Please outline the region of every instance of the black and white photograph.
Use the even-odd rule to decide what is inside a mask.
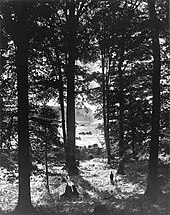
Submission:
[[[0,215],[170,215],[170,14],[170,0],[0,0]]]

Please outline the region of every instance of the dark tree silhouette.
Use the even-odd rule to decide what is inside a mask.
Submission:
[[[120,162],[118,168],[118,174],[124,174],[124,163],[123,159],[124,153],[124,122],[123,124],[124,120],[123,118],[124,114],[124,97],[123,92],[124,88],[123,77],[122,65],[124,60],[124,42],[122,39],[122,45],[120,53],[119,66],[118,64],[119,81],[119,106],[120,104],[119,111],[119,156]]]
[[[68,172],[72,174],[77,174],[78,170],[75,161],[75,95],[74,90],[75,65],[76,55],[75,57],[76,45],[77,24],[77,20],[75,14],[75,5],[74,1],[70,1],[68,4],[69,14],[69,16],[67,20],[67,24],[68,38],[69,38],[68,43],[68,55],[67,76],[67,142],[68,142],[67,146],[69,147],[66,162],[67,167],[68,165]]]
[[[19,175],[19,188],[18,203],[13,213],[19,215],[23,214],[27,215],[34,214],[38,214],[34,208],[31,203],[30,184],[30,159],[29,152],[30,146],[29,137],[28,114],[29,110],[28,109],[28,62],[29,42],[29,38],[28,15],[28,2],[17,1],[16,3],[11,2],[7,2],[3,5],[4,7],[4,20],[6,31],[10,33],[14,41],[17,48],[16,53],[16,61],[17,79],[18,101],[18,149],[19,155],[18,153]],[[11,13],[11,7],[15,15],[15,19],[12,18]]]
[[[159,143],[160,121],[160,73],[161,65],[160,54],[159,33],[158,22],[159,22],[156,14],[155,5],[155,0],[148,0],[148,6],[150,18],[150,22],[152,41],[153,61],[153,65],[152,86],[153,99],[152,114],[152,129],[151,133],[150,150],[149,166],[146,193],[149,196],[155,199],[161,194],[162,194],[158,180],[158,151]]]

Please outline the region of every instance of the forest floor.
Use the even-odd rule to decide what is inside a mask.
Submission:
[[[117,176],[115,167],[110,168],[104,155],[99,157],[93,156],[93,159],[80,159],[79,172],[79,176],[71,176],[69,179],[68,184],[75,184],[79,193],[79,197],[67,200],[60,197],[65,191],[66,183],[61,180],[62,178],[67,176],[67,172],[63,169],[62,171],[63,165],[58,165],[55,163],[49,164],[49,191],[46,186],[46,178],[44,174],[31,175],[31,194],[32,202],[36,209],[43,215],[90,215],[94,209],[95,206],[99,204],[105,204],[108,208],[112,215],[170,215],[170,197],[158,199],[156,202],[153,202],[144,195],[146,187],[147,173],[147,161],[145,160],[128,162],[125,166],[125,175]],[[8,215],[8,213],[14,210],[17,204],[18,196],[18,181],[11,173],[9,174],[6,169],[0,168],[0,215]],[[97,144],[102,147],[103,134],[97,129],[98,121],[97,122],[89,123],[79,122],[76,131],[76,145],[82,147],[87,147],[90,145]],[[170,196],[170,180],[164,177],[164,174],[160,182],[162,190]],[[114,173],[114,183],[111,185],[109,176],[111,171]],[[39,164],[38,168],[44,172],[46,167]],[[84,135],[83,133],[91,133],[91,135]]]
[[[105,204],[108,208],[112,215],[170,215],[170,202],[168,202],[169,198],[161,198],[154,202],[150,201],[144,194],[146,186],[146,173],[147,165],[145,161],[137,162],[133,162],[126,165],[125,171],[126,175],[118,176],[116,174],[116,169],[112,168],[112,170],[107,164],[106,158],[93,158],[95,159],[81,161],[79,168],[79,175],[70,177],[68,182],[69,184],[74,183],[76,186],[80,195],[76,198],[67,200],[60,197],[65,192],[66,183],[61,181],[61,177],[68,175],[65,170],[62,170],[62,166],[58,167],[51,165],[50,172],[54,173],[50,177],[49,193],[46,188],[46,182],[44,176],[31,176],[31,191],[33,204],[42,215],[48,214],[49,215],[55,214],[62,215],[85,215],[90,214],[94,209],[95,205],[101,204]],[[8,212],[13,210],[17,204],[18,182],[13,180],[13,183],[5,181],[1,176],[0,199],[0,214],[3,214],[2,211]],[[170,182],[162,183],[162,190],[168,194],[170,194]],[[112,185],[109,177],[111,170],[115,175],[116,179]],[[4,173],[1,169],[1,174],[5,174]]]

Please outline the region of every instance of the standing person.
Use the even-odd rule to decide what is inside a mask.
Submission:
[[[111,170],[110,177],[110,181],[113,185],[113,174]]]

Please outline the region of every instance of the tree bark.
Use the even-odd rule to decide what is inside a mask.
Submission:
[[[148,0],[148,4],[150,19],[151,29],[152,41],[153,61],[153,65],[152,86],[153,99],[152,112],[152,127],[151,134],[150,149],[150,153],[148,171],[148,176],[147,183],[146,194],[152,198],[155,199],[161,194],[162,194],[158,180],[158,153],[159,141],[160,119],[160,71],[161,67],[160,52],[159,35],[159,31],[157,27],[158,20],[156,15],[155,6],[155,0]]]
[[[108,134],[108,129],[107,122],[108,124],[107,117],[107,110],[106,112],[107,107],[106,94],[106,82],[105,67],[105,53],[104,55],[103,50],[101,55],[102,59],[102,88],[103,96],[102,94],[103,100],[103,104],[102,109],[103,113],[103,117],[104,133],[104,138],[106,145],[107,154],[108,160],[108,164],[110,164],[110,156],[109,152],[108,137],[109,139]]]
[[[68,160],[67,162],[68,155],[67,157],[68,151],[68,145],[66,136],[66,132],[65,117],[64,99],[64,95],[63,84],[62,72],[60,60],[58,49],[58,47],[55,47],[56,61],[57,59],[56,66],[57,68],[58,66],[58,72],[60,84],[59,89],[59,98],[61,110],[62,125],[63,135],[64,146],[65,154],[66,166],[68,166]],[[56,74],[57,76],[57,71]]]
[[[100,44],[101,51],[101,55],[102,71],[102,90],[103,96],[102,94],[103,102],[102,108],[103,116],[104,134],[104,138],[106,146],[107,156],[108,160],[108,164],[110,164],[110,154],[109,137],[109,126],[108,109],[109,111],[108,104],[107,90],[108,92],[107,77],[105,72],[106,66],[105,60],[106,54],[105,40],[106,41],[105,35],[106,31],[105,27],[106,21],[105,22],[106,15],[104,9],[105,11],[106,6],[105,1],[102,5],[103,12],[102,17],[103,17],[102,30],[102,40]]]
[[[110,143],[110,137],[109,126],[110,128],[109,119],[110,109],[109,94],[109,82],[110,70],[111,58],[109,53],[109,62],[108,71],[106,75],[106,132],[107,130],[106,134],[107,132],[106,140],[107,152],[108,160],[108,164],[111,164],[111,158]]]
[[[30,147],[29,136],[28,113],[29,115],[28,104],[28,52],[29,48],[28,27],[28,10],[27,12],[28,2],[17,2],[15,6],[16,10],[17,18],[17,26],[18,32],[15,36],[15,41],[17,46],[16,59],[17,74],[18,90],[18,140],[19,162],[19,190],[18,203],[13,213],[18,215],[23,214],[29,215],[37,213],[33,207],[31,203],[30,184],[30,158],[29,153]]]
[[[68,162],[67,160],[68,156],[67,157],[68,151],[68,145],[66,136],[66,132],[65,117],[64,99],[63,81],[62,76],[62,71],[61,66],[60,59],[58,51],[58,47],[56,45],[55,50],[56,57],[56,61],[55,63],[51,55],[52,53],[47,49],[46,48],[47,56],[47,57],[53,68],[54,73],[55,73],[57,79],[57,76],[59,76],[59,80],[56,87],[59,91],[59,99],[61,111],[62,127],[63,134],[64,148],[65,153],[66,167]],[[58,74],[57,71],[57,67],[58,69]],[[58,83],[59,83],[59,87],[58,84]]]
[[[60,100],[61,111],[62,117],[62,123],[63,135],[64,143],[66,146],[66,136],[65,121],[65,114],[64,101],[64,97],[63,92],[64,94],[63,85],[62,74],[60,60],[59,55],[60,54],[56,53],[57,57],[57,61],[59,73],[60,89],[59,88]]]
[[[121,47],[120,56],[118,68],[119,78],[119,158],[120,160],[118,168],[118,174],[124,174],[124,130],[123,121],[124,107],[124,103],[123,86],[123,73],[122,69],[123,59],[124,49],[122,48]]]
[[[2,118],[3,120],[2,115],[2,109],[3,111],[2,104],[2,100],[3,102],[2,95],[2,83],[0,86],[0,165],[1,163],[1,159],[2,145]],[[1,72],[2,70],[2,66],[1,59],[2,57],[0,52],[0,70]],[[2,75],[0,71],[0,80],[1,82],[1,76],[2,78],[1,74]]]
[[[137,154],[135,144],[135,127],[134,123],[135,119],[134,121],[133,111],[133,107],[132,102],[133,102],[132,97],[133,96],[132,89],[130,89],[130,93],[129,104],[129,109],[130,121],[131,137],[132,141],[131,145],[132,149],[133,159],[137,159],[137,155],[136,157]]]
[[[69,11],[69,17],[67,21],[68,39],[68,52],[69,58],[68,56],[67,76],[67,135],[68,151],[67,158],[68,164],[67,162],[68,172],[70,174],[78,174],[78,169],[76,165],[75,158],[75,86],[74,82],[75,76],[75,62],[76,58],[75,54],[76,50],[76,41],[77,25],[77,21],[75,15],[75,6],[73,1],[72,1],[68,3]]]
[[[45,130],[45,162],[46,176],[46,187],[49,193],[49,180],[48,165],[48,140],[47,136],[48,136],[47,132],[47,128],[45,124],[44,132]]]

